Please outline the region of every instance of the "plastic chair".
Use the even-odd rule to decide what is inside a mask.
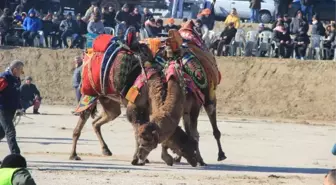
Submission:
[[[272,42],[273,32],[269,31],[262,31],[258,36],[258,52],[257,56],[262,56],[264,52],[265,53],[269,56],[271,55],[271,46]]]
[[[248,31],[246,35],[246,39],[245,52],[245,56],[254,56],[256,55],[257,47],[258,36],[259,32],[257,31]]]
[[[140,31],[140,40],[145,40],[143,39],[149,38],[149,36],[147,30],[145,28],[141,28]]]
[[[114,35],[115,31],[112,27],[104,27],[104,31],[106,35],[107,34]]]
[[[87,33],[85,37],[86,37],[86,48],[92,48],[93,46],[93,42],[96,37],[98,37],[98,34],[88,33]]]

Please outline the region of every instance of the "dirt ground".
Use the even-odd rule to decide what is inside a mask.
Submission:
[[[295,119],[301,122],[320,121],[336,121],[336,63],[331,61],[308,61],[286,60],[263,58],[225,57],[217,59],[222,75],[222,81],[217,90],[218,104],[218,114],[226,116],[255,117],[262,117],[273,118],[278,120],[289,119]],[[43,102],[50,105],[74,105],[75,101],[75,95],[72,86],[73,58],[81,54],[81,50],[54,50],[34,48],[20,48],[12,49],[0,48],[0,70],[3,70],[8,63],[14,59],[22,59],[26,62],[25,73],[33,77],[35,83],[39,88],[43,97]]]
[[[289,123],[285,124],[261,120],[237,119],[221,119],[217,122],[222,133],[222,145],[228,159],[222,162],[217,162],[217,146],[212,134],[212,130],[207,117],[202,114],[199,119],[200,143],[202,156],[209,166],[193,168],[184,162],[169,167],[164,164],[160,158],[160,147],[150,154],[149,159],[151,163],[141,167],[132,166],[130,162],[134,149],[133,132],[130,123],[127,122],[126,117],[121,116],[111,123],[102,127],[103,134],[109,147],[113,153],[113,157],[102,157],[98,141],[93,131],[90,122],[85,126],[78,145],[78,153],[84,161],[68,161],[71,144],[72,131],[78,118],[70,114],[74,107],[50,106],[45,105],[40,108],[43,115],[37,116],[30,114],[32,110],[28,110],[28,117],[23,117],[21,122],[16,128],[19,145],[28,162],[29,169],[34,177],[37,184],[57,185],[62,184],[83,185],[105,184],[134,185],[228,185],[239,185],[243,184],[256,185],[311,185],[322,184],[324,176],[329,169],[336,168],[336,160],[330,151],[335,141],[336,125],[326,125],[328,126],[297,124]],[[8,152],[7,142],[0,142],[0,156],[5,156]]]

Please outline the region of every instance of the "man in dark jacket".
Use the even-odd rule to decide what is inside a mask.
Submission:
[[[0,18],[0,34],[1,38],[0,43],[5,43],[7,42],[7,38],[10,34],[12,29],[12,24],[14,19],[13,18],[11,15],[10,11],[7,7],[6,9],[5,7],[3,15]]]
[[[32,83],[32,78],[29,76],[24,79],[26,80],[25,82],[20,88],[21,100],[21,104],[24,111],[25,112],[29,107],[33,106],[33,113],[36,114],[40,114],[38,111],[39,108],[41,103],[41,98],[40,93],[36,86],[33,84]]]
[[[307,34],[304,30],[305,29],[301,27],[300,29],[299,27],[299,34],[295,37],[294,42],[294,49],[295,51],[296,59],[299,59],[304,60],[304,58],[306,54],[306,50],[310,42],[309,36]]]
[[[251,23],[255,23],[259,21],[259,12],[261,8],[261,0],[250,0],[250,4],[251,14],[250,21]]]
[[[124,6],[123,6],[121,11],[118,11],[116,15],[115,20],[117,24],[125,23],[128,27],[130,24],[130,17],[129,8],[128,4],[124,4]]]
[[[27,169],[27,163],[25,158],[20,155],[16,154],[10,154],[3,159],[0,170],[0,184],[24,185],[36,185],[36,184],[30,173]]]
[[[151,19],[154,18],[153,14],[147,9],[149,8],[144,8],[144,14],[142,16],[142,21],[141,19],[142,26],[145,26],[145,23],[146,21]]]
[[[22,36],[26,42],[29,46],[33,46],[33,42],[36,36],[38,36],[38,31],[41,30],[42,26],[41,20],[37,17],[36,18],[36,13],[35,9],[30,9],[28,13],[30,15],[24,19],[23,26],[24,31],[22,35]]]
[[[316,35],[325,36],[325,33],[326,31],[323,25],[320,21],[318,16],[316,15],[314,15],[312,19],[313,20],[312,24],[312,28],[311,33],[312,35]]]
[[[116,13],[113,7],[109,7],[108,11],[107,13],[103,15],[104,23],[104,24],[106,27],[110,27],[114,28],[116,25],[115,21]]]
[[[201,18],[203,24],[205,24],[209,30],[213,30],[215,23],[215,15],[214,8],[216,1],[213,1],[211,4],[211,8],[204,9],[202,12],[204,12],[204,16],[203,14]]]
[[[63,32],[61,36],[64,45],[67,49],[69,47],[67,41],[67,37],[72,37],[72,41],[71,48],[78,42],[78,34],[79,31],[78,26],[76,21],[72,19],[72,14],[70,11],[69,14],[67,16],[66,20],[63,20],[60,25],[60,30]],[[75,35],[76,33],[77,35]]]
[[[139,32],[141,27],[141,21],[142,17],[140,13],[139,12],[138,8],[134,8],[133,12],[130,15],[130,26],[131,26],[135,27],[137,32]]]
[[[20,86],[21,84],[20,75],[23,74],[23,69],[24,65],[22,61],[14,60],[10,65],[5,72],[0,74],[0,141],[6,136],[8,145],[11,153],[14,154],[20,154],[20,150],[17,143],[16,138],[16,131],[12,120],[13,120],[16,112],[22,114],[21,110],[20,97]]]
[[[51,34],[53,30],[52,14],[50,13],[48,13],[48,15],[44,17],[42,22],[43,24],[42,28],[44,35],[45,39],[46,47],[49,47],[49,42],[48,37],[52,35]]]
[[[227,26],[221,34],[219,40],[217,40],[209,47],[215,50],[217,50],[217,56],[220,56],[222,54],[223,48],[226,45],[230,44],[231,40],[234,38],[237,31],[237,30],[234,26],[234,22],[230,23],[228,27]],[[225,48],[224,48],[225,50],[227,49]],[[226,53],[226,51],[223,52]]]
[[[303,16],[302,12],[299,9],[296,14],[296,15],[295,19],[294,17],[290,25],[290,33],[294,35],[298,34],[298,31],[300,27],[302,27],[306,33],[307,31],[308,33],[309,26],[308,22],[306,20]]]
[[[60,29],[60,25],[61,21],[60,16],[59,16],[56,14],[54,14],[52,20],[52,29],[51,36],[52,40],[51,47],[53,48],[57,47],[61,48],[62,46],[62,42],[61,37],[62,31]]]

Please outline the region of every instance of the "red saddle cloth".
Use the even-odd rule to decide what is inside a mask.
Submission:
[[[102,60],[104,56],[104,53],[109,45],[110,41],[112,37],[113,36],[104,34],[99,36],[94,40],[93,47],[93,51],[92,55],[85,54],[83,60],[82,78],[82,82],[81,91],[83,95],[96,96],[102,94],[101,81],[100,79],[101,75]],[[112,94],[113,92],[112,88],[108,86],[107,90],[107,94]]]

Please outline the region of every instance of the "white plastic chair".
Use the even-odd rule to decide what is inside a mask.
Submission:
[[[272,41],[273,33],[272,31],[262,31],[258,36],[258,53],[259,53],[258,55],[260,56],[262,52],[266,52],[270,57],[271,45]]]
[[[104,27],[104,31],[106,35],[107,34],[114,35],[115,32],[113,28],[111,27]]]
[[[256,31],[248,31],[246,35],[245,53],[245,56],[249,56],[256,55],[256,50],[258,38],[258,33],[260,32]]]
[[[149,36],[147,30],[145,28],[141,28],[143,29],[140,29],[140,40],[145,40],[143,39],[149,38]]]
[[[308,56],[310,59],[314,59],[321,60],[321,51],[322,53],[321,48],[322,48],[324,47],[321,47],[322,43],[323,37],[319,35],[311,35],[311,42],[308,52]]]

